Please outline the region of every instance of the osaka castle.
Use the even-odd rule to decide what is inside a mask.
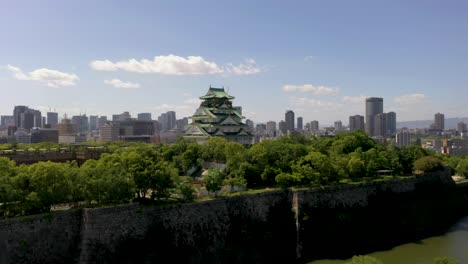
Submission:
[[[245,118],[241,113],[241,107],[233,107],[232,102],[233,96],[229,95],[223,88],[218,88],[210,87],[206,95],[199,97],[202,101],[199,107],[191,118],[193,122],[186,128],[185,138],[194,140],[198,143],[202,143],[212,137],[224,137],[229,141],[233,141],[245,145],[251,145],[253,140],[253,136],[249,131],[248,126],[241,121]]]

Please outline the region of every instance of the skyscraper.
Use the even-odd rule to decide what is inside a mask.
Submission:
[[[381,114],[377,114],[374,118],[374,136],[386,137],[387,135],[387,114],[385,113],[379,113]]]
[[[276,122],[274,121],[269,121],[266,123],[266,127],[267,131],[276,131]]]
[[[310,125],[311,131],[318,131],[319,129],[319,122],[316,120],[315,120],[311,122]]]
[[[138,113],[137,115],[137,119],[143,121],[151,121],[152,119],[151,113]]]
[[[86,115],[80,115],[78,116],[72,116],[71,123],[75,125],[76,125],[77,131],[79,133],[84,133],[88,132],[89,127],[89,123],[88,118]]]
[[[302,117],[298,117],[297,120],[297,129],[300,131],[304,130],[303,129],[303,119]]]
[[[1,117],[1,121],[0,126],[3,127],[13,126],[14,124],[14,116],[12,116],[2,115]]]
[[[168,128],[169,130],[172,129],[176,128],[176,113],[173,111],[169,111],[167,112],[168,124]]]
[[[405,130],[398,132],[395,136],[396,141],[396,145],[400,147],[405,146],[406,146],[410,145],[411,139],[411,135],[409,131]]]
[[[396,113],[394,112],[390,112],[386,113],[386,120],[387,122],[386,127],[388,136],[394,135],[396,132]]]
[[[35,126],[35,116],[34,111],[29,110],[31,109],[26,109],[26,111],[22,112],[20,115],[20,126],[17,128],[22,128],[28,130]]]
[[[97,128],[98,130],[107,123],[107,116],[100,116],[98,119],[98,126]]]
[[[15,119],[14,124],[17,128],[21,128],[21,114],[25,112],[28,108],[27,106],[15,106],[13,111],[14,121]]]
[[[169,111],[165,113],[163,113],[158,117],[158,121],[159,121],[161,127],[161,131],[165,131],[173,129],[176,127],[176,113],[173,111]]]
[[[97,131],[98,129],[98,116],[96,115],[90,115],[89,120],[89,130],[92,131]]]
[[[334,124],[334,129],[335,133],[343,131],[342,123],[339,119],[339,121],[335,121]]]
[[[46,119],[47,124],[48,124],[53,128],[55,128],[57,126],[58,122],[58,113],[54,112],[47,112],[47,121]]]
[[[365,126],[366,130],[366,133],[371,136],[375,136],[376,135],[375,130],[375,118],[378,114],[382,114],[383,112],[383,98],[373,97],[369,97],[371,98],[366,98],[366,122]]]
[[[278,125],[279,126],[279,130],[283,135],[287,134],[287,125],[285,121],[281,120]]]
[[[468,132],[467,131],[467,124],[463,122],[459,122],[457,125],[457,131],[459,134],[464,133]]]
[[[295,123],[295,115],[293,111],[291,110],[287,110],[285,114],[286,130],[292,132],[294,131],[295,126],[294,121]]]
[[[364,116],[359,115],[349,116],[349,130],[352,131],[360,130],[364,131],[365,129]]]
[[[441,130],[443,131],[445,128],[445,121],[444,114],[440,113],[436,113],[434,116],[434,129]]]

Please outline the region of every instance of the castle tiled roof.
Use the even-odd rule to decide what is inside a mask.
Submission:
[[[235,97],[229,95],[224,89],[225,88],[220,88],[210,87],[206,95],[200,97],[200,99],[204,99],[221,98],[234,99]]]

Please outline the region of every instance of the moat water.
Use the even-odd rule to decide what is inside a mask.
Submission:
[[[454,225],[450,230],[443,235],[432,237],[411,243],[403,244],[386,251],[380,251],[367,254],[379,259],[385,264],[432,264],[434,259],[434,258],[444,256],[457,259],[460,264],[464,263],[468,263],[468,216],[467,216]],[[350,261],[350,259],[346,260],[329,260],[320,260],[311,262],[310,264],[342,264]]]

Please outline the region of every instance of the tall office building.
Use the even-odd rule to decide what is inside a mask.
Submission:
[[[342,132],[343,130],[342,122],[339,120],[340,121],[335,121],[334,124],[334,129],[335,133]]]
[[[261,123],[257,123],[255,130],[255,131],[257,134],[261,134],[265,133],[266,129],[266,124]]]
[[[269,121],[266,123],[266,127],[267,131],[276,131],[276,122],[274,121]]]
[[[132,118],[131,117],[131,116],[128,111],[126,111],[120,114],[113,114],[112,117],[112,121],[124,121]]]
[[[387,113],[386,114],[386,122],[387,120],[386,127],[388,136],[391,136],[395,134],[396,132],[396,113],[394,112],[389,112]]]
[[[89,130],[92,131],[97,131],[98,129],[98,116],[96,115],[90,115],[89,120]]]
[[[434,129],[441,130],[443,131],[445,128],[445,119],[444,114],[440,113],[436,113],[434,116]]]
[[[300,131],[304,130],[303,129],[303,119],[302,117],[298,117],[297,120],[297,129]]]
[[[249,131],[253,132],[254,130],[254,122],[252,120],[248,119],[246,119],[245,123],[248,127]]]
[[[316,120],[312,121],[311,120],[310,127],[311,131],[318,131],[319,129],[319,122]]]
[[[383,98],[373,97],[369,97],[371,98],[366,98],[366,118],[365,122],[366,133],[371,136],[375,136],[376,135],[375,128],[375,118],[378,114],[382,114],[383,112]]]
[[[464,133],[468,132],[467,131],[467,124],[463,122],[459,122],[457,125],[457,131],[459,134]]]
[[[293,111],[291,110],[287,110],[285,114],[286,130],[292,132],[295,130],[295,115]]]
[[[100,141],[105,142],[111,142],[116,141],[119,139],[120,131],[120,127],[118,123],[111,123],[107,124],[106,122],[100,129]]]
[[[396,141],[396,145],[400,147],[405,146],[406,146],[410,145],[411,137],[410,131],[404,130],[397,133],[396,133],[395,137]]]
[[[167,120],[168,124],[167,122],[168,128],[169,130],[172,129],[176,128],[176,113],[173,111],[168,111],[167,114],[168,122]]]
[[[98,125],[97,129],[100,130],[100,128],[106,124],[107,122],[107,116],[100,116],[98,119]]]
[[[163,113],[158,117],[158,121],[159,121],[161,127],[161,131],[165,131],[170,130],[176,128],[176,113],[173,111],[169,111],[165,113]]]
[[[41,113],[39,110],[35,110],[31,109],[33,111],[34,119],[34,127],[37,127],[42,128],[42,121],[43,121]]]
[[[379,113],[381,114],[377,114],[374,119],[374,135],[372,136],[386,137],[387,135],[387,114],[385,113]]]
[[[25,112],[29,108],[26,106],[15,106],[13,112],[14,121],[14,125],[18,128],[21,128],[21,114]]]
[[[14,126],[15,124],[14,120],[14,116],[4,115],[2,115],[1,118],[0,126],[3,127]]]
[[[55,128],[57,126],[58,122],[58,113],[54,112],[47,112],[47,117],[46,124],[48,124],[53,128]]]
[[[352,131],[360,130],[364,131],[365,129],[364,116],[359,115],[349,116],[349,130]]]
[[[27,109],[26,111],[21,113],[20,116],[20,126],[17,128],[22,128],[28,130],[29,130],[34,127],[35,127],[35,115],[34,111],[31,111],[31,109]]]
[[[152,120],[152,116],[151,113],[138,113],[137,115],[137,119],[143,121],[150,121]]]
[[[285,121],[281,120],[278,125],[279,126],[279,130],[283,135],[287,134],[287,125]]]
[[[57,128],[59,136],[69,136],[74,135],[77,131],[77,126],[76,124],[72,124],[71,120],[67,118],[66,114],[59,124],[57,124]]]
[[[76,125],[77,131],[77,133],[87,133],[89,129],[89,124],[88,117],[84,114],[85,115],[72,116],[71,123],[75,125]]]
[[[185,130],[188,125],[188,119],[189,118],[185,117],[184,118],[176,120],[176,128],[182,131],[186,131]]]

